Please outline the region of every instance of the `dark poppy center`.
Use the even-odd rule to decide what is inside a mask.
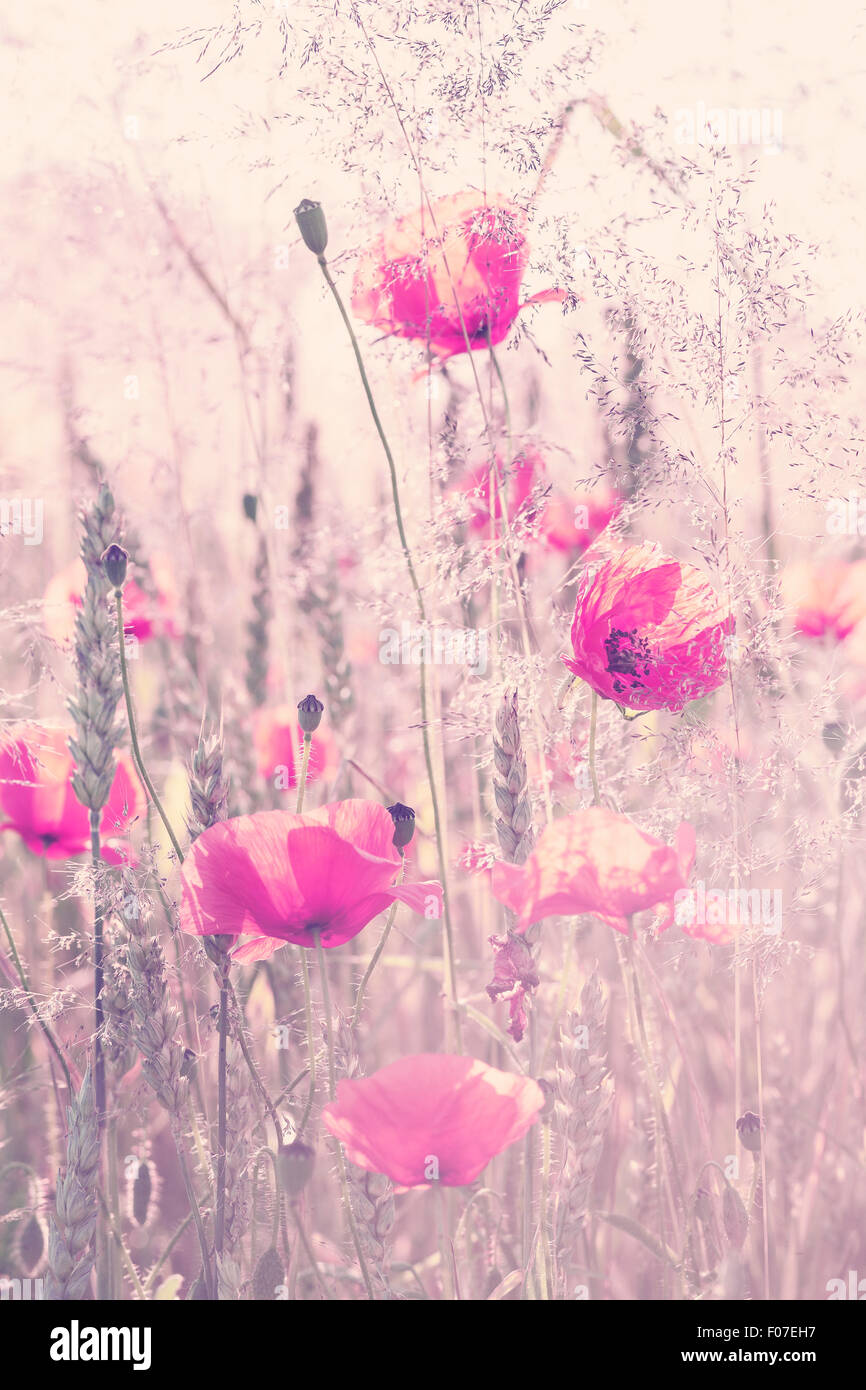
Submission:
[[[644,637],[639,636],[636,628],[629,630],[613,628],[605,639],[604,644],[607,658],[606,669],[614,676],[621,674],[630,677],[630,687],[643,684],[642,678],[651,669],[652,657],[649,641]],[[613,683],[615,689],[619,694],[628,688],[624,682],[615,679]]]

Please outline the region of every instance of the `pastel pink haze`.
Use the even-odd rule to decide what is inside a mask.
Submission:
[[[420,1054],[402,1058],[366,1078],[339,1081],[336,1100],[323,1108],[323,1121],[328,1130],[344,1144],[349,1160],[364,1170],[385,1174],[399,1187],[463,1186],[473,1182],[494,1156],[525,1135],[538,1116],[545,1100],[542,1090],[533,1079],[503,1072],[467,1056]]]
[[[786,607],[791,611],[795,628],[804,635],[817,638],[828,635],[837,641],[844,641],[866,617],[866,560],[850,562],[831,560],[819,564],[799,563],[786,567],[781,577],[781,594]]]
[[[726,637],[734,631],[734,618],[697,570],[665,555],[659,546],[647,543],[638,547],[630,547],[590,569],[578,592],[571,632],[572,656],[563,658],[564,664],[602,696],[637,710],[667,708],[677,713],[688,702],[719,688],[727,674]]]
[[[14,830],[32,853],[52,859],[70,858],[89,850],[91,844],[89,812],[76,797],[71,780],[76,766],[69,748],[67,731],[28,724],[19,727],[0,750],[0,830]],[[145,812],[145,795],[130,757],[119,751],[114,779],[99,821],[102,857],[113,864],[133,858],[131,847],[124,838],[133,822]]]
[[[673,922],[677,893],[685,889],[695,856],[695,835],[692,826],[681,822],[672,847],[639,829],[627,817],[602,807],[591,807],[563,818],[546,827],[525,863],[519,866],[500,861],[491,868],[491,892],[517,915],[516,932],[521,933],[547,916],[592,914],[621,933],[629,935],[629,920],[636,912],[657,908],[656,931],[663,931]]]
[[[440,360],[468,350],[486,349],[502,341],[520,310],[528,304],[563,299],[561,290],[547,290],[521,301],[521,283],[529,258],[525,212],[503,199],[468,192],[441,198],[433,204],[433,216],[427,206],[390,224],[362,254],[354,279],[352,309],[359,318],[388,334],[426,342]]]
[[[329,804],[313,812],[298,814],[275,810],[224,820],[197,837],[182,867],[181,927],[197,935],[229,935],[238,938],[231,950],[236,960],[253,960],[267,957],[286,942],[315,948],[317,933],[324,948],[337,947],[350,940],[396,899],[424,916],[440,917],[442,908],[442,886],[436,881],[394,885],[402,859],[393,844],[394,824],[385,807],[373,801],[355,799]]]

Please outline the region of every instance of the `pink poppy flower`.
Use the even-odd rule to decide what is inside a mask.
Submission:
[[[402,860],[393,843],[394,822],[384,806],[371,801],[356,799],[329,804],[314,812],[297,815],[277,809],[229,819],[206,830],[195,840],[183,865],[180,922],[185,931],[200,935],[228,935],[246,939],[231,948],[236,959],[251,960],[267,956],[287,942],[314,948],[318,932],[325,948],[340,946],[351,939],[396,899],[427,916],[441,916],[442,894],[438,881],[393,885]]]
[[[176,620],[177,598],[171,568],[165,557],[154,556],[150,567],[157,595],[153,598],[135,581],[130,564],[130,575],[124,586],[124,629],[126,634],[140,642],[145,642],[156,636],[177,636]],[[60,645],[68,641],[74,636],[75,611],[81,607],[87,576],[83,562],[79,558],[56,574],[47,587],[43,598],[43,620],[48,635]]]
[[[565,665],[604,697],[638,710],[665,708],[679,712],[687,702],[713,692],[726,679],[726,637],[734,631],[734,619],[696,569],[666,556],[656,544],[631,547],[589,569],[578,591],[571,633],[573,656],[563,658]]]
[[[463,1186],[472,1183],[494,1156],[524,1135],[539,1116],[545,1095],[535,1081],[519,1075],[506,1073],[466,1056],[422,1054],[400,1059],[367,1078],[339,1081],[336,1100],[323,1109],[323,1122],[331,1133],[344,1144],[349,1161],[368,1171],[382,1173],[404,1189],[434,1185]]]
[[[281,790],[297,788],[303,749],[303,733],[298,722],[297,706],[286,704],[274,708],[257,710],[253,717],[253,739],[258,770],[262,777],[272,781],[279,773],[281,779],[278,784]],[[336,771],[338,761],[333,740],[324,730],[312,736],[307,777],[308,784],[317,781]]]
[[[53,859],[72,857],[90,850],[89,811],[77,800],[71,783],[75,764],[68,746],[68,734],[62,730],[25,724],[0,751],[0,810],[4,817],[0,830],[15,830],[31,852]],[[123,838],[133,822],[145,812],[145,795],[131,759],[124,752],[118,752],[116,774],[99,824],[103,859],[114,864],[133,858],[131,846]]]
[[[794,625],[799,632],[808,637],[820,638],[828,635],[837,641],[843,641],[866,616],[866,561],[855,562],[829,561],[817,565],[802,563],[788,566],[782,574],[781,593],[786,607],[792,612]]]
[[[591,914],[622,933],[629,934],[629,918],[641,910],[658,908],[656,931],[664,931],[674,919],[676,893],[684,890],[694,860],[695,838],[693,827],[683,822],[677,830],[673,848],[637,828],[628,818],[602,807],[591,807],[554,822],[543,831],[527,861],[520,866],[497,861],[490,876],[493,895],[517,914],[516,932],[521,933],[547,916]]]
[[[354,280],[352,307],[358,317],[388,334],[429,342],[431,351],[443,359],[466,351],[466,336],[473,351],[502,341],[520,310],[528,304],[563,299],[561,290],[547,290],[521,302],[521,282],[528,262],[527,217],[522,210],[502,199],[483,200],[478,193],[468,192],[443,198],[434,203],[435,229],[428,209],[400,218],[379,235],[362,256]]]

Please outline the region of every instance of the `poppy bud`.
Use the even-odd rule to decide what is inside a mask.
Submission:
[[[183,1053],[180,1071],[181,1078],[187,1078],[191,1076],[197,1059],[196,1053],[191,1048],[185,1048]]]
[[[323,255],[328,243],[328,235],[324,211],[320,203],[304,198],[294,210],[296,221],[305,245],[317,256]]]
[[[761,1143],[761,1122],[758,1116],[752,1112],[746,1112],[736,1122],[737,1133],[742,1144],[749,1151],[755,1153],[760,1151]]]
[[[539,1113],[539,1119],[543,1121],[549,1120],[553,1112],[555,1104],[555,1090],[552,1084],[546,1080],[541,1078],[537,1078],[537,1084],[541,1090],[544,1096],[544,1103]]]
[[[276,1248],[272,1247],[262,1254],[256,1265],[252,1281],[252,1296],[255,1301],[271,1301],[277,1299],[279,1290],[285,1285],[285,1269]]]
[[[112,544],[102,553],[101,562],[104,570],[110,583],[114,589],[121,589],[125,583],[127,572],[128,554],[120,545]]]
[[[709,1223],[712,1219],[712,1203],[709,1191],[702,1187],[698,1187],[694,1194],[694,1209],[698,1220],[705,1224]]]
[[[748,1218],[745,1207],[738,1193],[730,1184],[726,1184],[722,1198],[722,1210],[724,1229],[730,1244],[739,1250],[743,1247],[748,1231]]]
[[[46,1247],[44,1230],[39,1215],[31,1212],[20,1233],[17,1244],[17,1253],[19,1261],[23,1265],[25,1274],[29,1275],[40,1266]]]
[[[391,816],[395,827],[393,842],[396,848],[401,849],[409,844],[414,835],[415,821],[415,813],[413,809],[400,803],[396,803],[386,808]]]
[[[150,1207],[152,1192],[152,1181],[149,1164],[143,1161],[139,1163],[132,1189],[132,1212],[133,1218],[137,1225],[141,1227],[146,1225]]]
[[[209,934],[203,936],[202,940],[207,956],[215,965],[221,969],[225,967],[227,954],[229,950],[234,943],[236,938],[230,934]]]
[[[309,695],[298,703],[298,718],[301,728],[305,734],[312,734],[319,726],[324,709],[324,705],[313,695]]]
[[[244,493],[242,500],[243,511],[246,518],[255,523],[257,518],[258,500],[255,494],[248,493]]]
[[[315,1163],[315,1151],[308,1145],[299,1140],[290,1144],[280,1146],[277,1158],[282,1188],[291,1199],[298,1196],[311,1178]]]

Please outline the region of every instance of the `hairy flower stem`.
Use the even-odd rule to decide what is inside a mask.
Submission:
[[[138,740],[125,647],[124,635],[122,590],[118,588],[114,591],[116,607],[117,627],[120,659],[121,677],[129,727],[132,752],[136,767],[165,828],[179,862],[183,864],[184,856],[182,851],[144,764]]]
[[[306,1105],[295,1138],[300,1138],[308,1122],[313,1104],[316,1086],[316,1043],[313,1032],[313,1016],[311,983],[305,948],[300,946],[299,955],[305,1003],[305,1018],[309,1072],[309,1082]],[[311,735],[305,732],[304,737],[296,810],[299,815],[303,809],[304,792],[310,753]]]
[[[352,1028],[357,1027],[360,1018],[364,996],[374,970],[384,950],[392,929],[398,904],[396,898],[389,911],[387,920],[378,944],[364,974],[358,989],[351,1024]],[[402,883],[405,871],[405,857],[401,848],[401,865],[397,881],[398,885]]]
[[[218,1257],[222,1256],[225,1236],[226,1161],[227,1097],[226,1085],[227,1073],[228,1000],[229,984],[228,975],[229,961],[227,956],[222,967],[219,1008],[218,1089],[217,1177],[216,1192],[215,1249]]]
[[[72,1095],[73,1089],[70,1072],[65,1058],[51,1029],[41,1018],[23,966],[19,956],[9,924],[1,906],[0,909],[0,923],[3,927],[15,967],[32,1013],[62,1067],[70,1096]]]
[[[302,813],[311,749],[311,734],[305,731],[303,739],[302,760],[299,775],[297,804],[296,809],[298,814]]]
[[[171,1115],[171,1127],[185,1190],[199,1241],[203,1273],[208,1299],[212,1301],[216,1299],[216,1293],[207,1238],[200,1209],[193,1185],[177,1115]]]
[[[427,685],[427,665],[422,655],[419,665],[422,740],[432,804],[438,863],[443,895],[445,969],[450,1005],[449,1031],[453,1026],[457,1053],[462,1052],[462,1028],[459,1014],[452,927],[447,879],[447,867],[438,794],[430,742]],[[388,463],[395,516],[399,536],[415,596],[421,625],[426,630],[427,618],[422,589],[418,579],[404,527],[395,462],[376,407],[354,330],[324,255],[317,256],[324,278],[334,298],[349,336],[370,411]]]

